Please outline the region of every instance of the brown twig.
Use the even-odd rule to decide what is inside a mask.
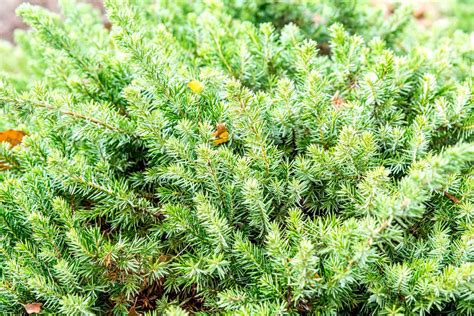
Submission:
[[[444,196],[451,200],[452,202],[456,204],[460,204],[461,203],[460,199],[459,199],[446,191],[444,191]]]

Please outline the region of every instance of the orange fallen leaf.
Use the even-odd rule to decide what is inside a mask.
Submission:
[[[22,141],[23,137],[27,134],[22,131],[16,130],[6,130],[8,131],[1,132],[0,135],[0,142],[9,142],[12,146],[13,147],[19,145]]]
[[[227,129],[224,123],[218,123],[216,126],[216,132],[215,132],[211,135],[214,137],[218,137],[224,133],[227,132]]]
[[[215,138],[213,141],[214,145],[219,145],[221,144],[229,141],[229,133],[224,123],[218,123],[216,127],[216,131],[211,135]]]
[[[41,308],[43,304],[41,303],[28,303],[30,304],[25,304],[23,305],[25,309],[28,314],[40,313],[41,312]]]
[[[423,3],[415,7],[413,11],[413,15],[416,19],[420,20],[425,18],[426,16],[427,10],[428,12],[427,4],[423,4]]]
[[[340,95],[339,89],[331,99],[332,104],[334,107],[334,108],[338,109],[344,106],[345,105],[345,101]]]
[[[214,145],[219,145],[223,143],[225,143],[229,141],[229,134],[230,133],[226,132],[222,134],[220,138],[213,140]]]
[[[27,134],[22,131],[14,130],[6,130],[8,131],[1,132],[0,135],[0,142],[8,142],[13,147],[19,145],[22,141],[23,137]],[[0,162],[0,170],[8,170],[12,168],[11,166],[3,162]]]

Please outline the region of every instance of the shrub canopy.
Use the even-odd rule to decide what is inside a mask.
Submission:
[[[14,148],[2,142],[0,182],[0,312],[17,313],[32,306],[46,312],[70,315],[117,314],[179,315],[188,313],[257,315],[316,314],[417,314],[442,313],[470,314],[474,312],[474,237],[473,52],[468,33],[455,32],[444,38],[416,30],[409,9],[400,7],[388,18],[361,1],[256,1],[180,0],[170,1],[108,0],[105,5],[111,28],[104,27],[102,16],[87,5],[65,0],[59,15],[25,4],[17,11],[33,30],[17,34],[17,47],[3,47],[0,80],[0,103],[3,113],[3,127],[25,130],[28,135]]]

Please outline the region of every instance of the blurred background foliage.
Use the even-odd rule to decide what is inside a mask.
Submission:
[[[369,4],[382,9],[387,18],[392,13],[395,6],[400,3],[411,3],[413,9],[413,13],[421,27],[440,28],[452,30],[459,29],[468,32],[474,31],[474,1],[470,0],[361,0],[357,1],[349,0],[334,0],[345,4],[349,10],[354,2],[368,2]],[[14,29],[26,27],[15,14],[15,9],[20,3],[27,2],[34,4],[38,4],[53,10],[58,10],[58,0],[1,0],[0,11],[0,39],[13,40]],[[265,9],[271,1],[265,0],[255,0],[254,2],[258,11],[254,18],[261,20],[265,18]],[[102,0],[83,0],[84,2],[91,3],[98,8],[102,8]],[[296,0],[286,0],[281,2],[283,6],[293,6],[300,1]],[[282,22],[289,19],[293,19],[295,17],[282,17]],[[317,0],[313,3],[322,2],[324,0]]]

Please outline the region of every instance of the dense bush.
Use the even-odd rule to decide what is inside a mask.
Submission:
[[[17,34],[18,48],[2,48],[3,68],[0,92],[4,128],[24,129],[29,134],[18,147],[1,144],[2,167],[0,189],[0,312],[19,313],[32,306],[45,312],[73,315],[149,313],[153,315],[186,313],[260,315],[300,314],[415,314],[442,313],[472,314],[474,310],[474,177],[472,53],[468,34],[457,32],[445,39],[416,31],[407,8],[399,8],[386,20],[375,10],[356,1],[191,1],[111,0],[105,2],[111,29],[104,27],[101,15],[85,5],[63,0],[61,16],[24,4],[18,12],[34,30]]]

